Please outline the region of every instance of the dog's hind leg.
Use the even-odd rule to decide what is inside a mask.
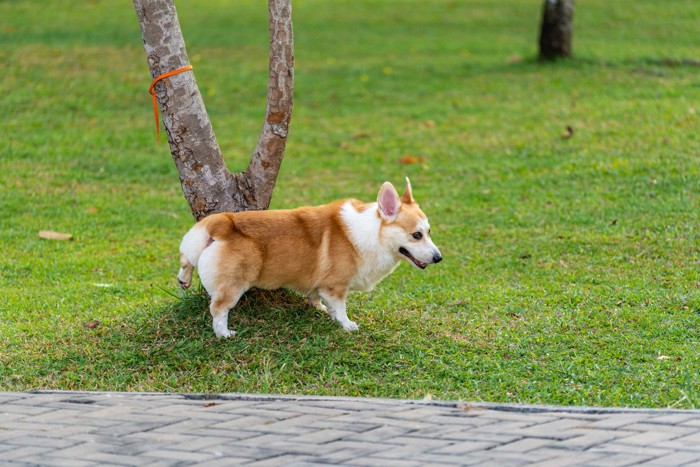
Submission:
[[[309,293],[307,297],[310,305],[319,310],[328,313],[327,307],[323,304],[319,293],[318,288]]]
[[[180,262],[181,268],[178,275],[178,282],[180,286],[184,289],[190,288],[194,267],[189,261],[185,255],[181,253],[180,256]]]
[[[197,224],[186,233],[180,245],[180,262],[181,268],[178,275],[178,281],[181,287],[185,289],[191,286],[192,275],[194,267],[198,267],[200,257],[204,250],[211,245],[214,241],[205,228]]]
[[[210,312],[213,319],[213,329],[216,336],[226,338],[234,336],[236,332],[228,329],[228,317],[230,309],[235,306],[245,291],[244,289],[227,289],[225,290],[219,290],[214,292],[211,297]]]
[[[358,325],[349,319],[346,312],[346,306],[345,299],[348,291],[330,290],[319,290],[319,294],[328,307],[328,313],[337,321],[341,324],[344,330],[349,331],[354,331],[358,330]]]

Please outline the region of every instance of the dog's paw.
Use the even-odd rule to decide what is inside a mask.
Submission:
[[[217,337],[220,338],[227,338],[235,336],[236,333],[237,332],[226,329],[226,330],[219,332],[216,333]]]
[[[349,321],[347,321],[343,323],[341,323],[344,330],[349,332],[356,331],[360,328],[358,326],[355,322],[347,320]]]

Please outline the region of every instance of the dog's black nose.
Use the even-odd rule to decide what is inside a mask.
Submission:
[[[439,254],[433,256],[433,263],[439,263],[443,259],[441,255]]]

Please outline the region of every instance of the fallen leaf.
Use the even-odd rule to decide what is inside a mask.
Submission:
[[[423,122],[422,121],[422,126],[426,128],[435,128],[436,126],[436,122],[432,120],[427,120]]]
[[[88,207],[86,210],[86,212],[91,213],[97,213],[98,211],[99,210],[95,207]]]
[[[414,157],[416,156],[407,155],[400,158],[399,159],[399,163],[403,165],[414,165],[419,163],[422,162],[422,158]]]
[[[523,62],[524,61],[522,56],[517,54],[516,54],[509,56],[507,59],[507,64],[518,64]]]
[[[484,407],[477,406],[470,404],[461,404],[463,405],[458,405],[457,408],[466,411],[483,411],[488,410]]]
[[[205,403],[203,407],[207,408],[210,407],[217,405],[215,402],[207,402],[209,403]]]
[[[94,329],[100,325],[101,324],[98,320],[94,320],[90,322],[83,325],[84,328],[89,329]]]
[[[72,240],[73,236],[71,234],[48,231],[41,230],[39,233],[39,237],[44,239],[57,240]]]
[[[368,133],[357,133],[352,136],[353,139],[363,139],[371,137],[372,136]]]
[[[669,356],[661,355],[657,357],[657,360],[668,360],[672,358]]]
[[[561,138],[564,139],[568,139],[574,136],[574,130],[571,126],[567,126],[565,130],[565,133],[561,135]]]

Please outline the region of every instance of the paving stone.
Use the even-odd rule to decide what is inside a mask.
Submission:
[[[666,414],[650,417],[644,423],[653,424],[676,425],[686,423],[684,422],[700,421],[700,417],[698,415],[681,413],[676,414],[672,413],[670,414]]]
[[[497,445],[491,442],[475,441],[459,441],[442,448],[436,449],[431,452],[437,454],[462,455],[466,455],[470,453],[486,450],[494,447]]]
[[[247,466],[256,467],[288,466],[309,465],[316,458],[309,456],[288,454],[269,458],[267,459],[245,463]],[[232,465],[230,462],[226,465]]]
[[[658,424],[647,421],[643,421],[635,424],[628,425],[623,429],[631,431],[662,433],[669,433],[677,435],[677,437],[694,434],[699,431],[695,428],[669,424]]]
[[[398,430],[403,428],[406,432],[406,436],[410,436],[416,438],[439,439],[447,439],[464,440],[465,438],[459,434],[465,432],[463,431],[471,432],[473,427],[470,425],[465,425],[463,428],[458,425],[437,425],[435,426],[431,426],[427,428],[413,429],[397,426],[390,427]],[[470,436],[465,439],[472,439]]]
[[[471,465],[478,465],[480,466],[488,459],[484,453],[472,454],[465,456],[444,455],[432,453],[428,453],[414,456],[412,460],[419,462],[424,465],[462,465],[466,466]]]
[[[545,413],[530,413],[520,412],[498,411],[490,411],[479,417],[487,420],[491,419],[499,422],[506,421],[520,422],[527,425],[531,425],[557,421],[562,418],[559,414]]]
[[[618,442],[622,444],[641,446],[643,447],[660,445],[678,437],[674,432],[663,431],[644,431],[637,434],[620,439]]]
[[[227,457],[222,457],[213,459],[208,461],[201,462],[197,462],[196,465],[198,467],[230,467],[234,465],[241,465],[243,464],[250,465],[251,459],[247,458],[230,456],[225,456]]]
[[[113,445],[100,443],[83,442],[67,448],[55,450],[52,450],[50,454],[50,458],[54,458],[80,459],[92,453],[97,453],[110,452]]]
[[[33,446],[41,446],[41,447],[58,449],[70,447],[79,443],[80,442],[69,438],[56,438],[48,436],[24,435],[15,437],[9,440],[5,441],[8,445]]]
[[[688,464],[692,463],[696,465],[700,463],[700,451],[698,452],[679,451],[667,454],[663,456],[656,457],[652,462],[662,465],[667,466]]]
[[[15,449],[7,450],[2,453],[2,457],[3,461],[21,461],[29,457],[41,456],[49,454],[53,455],[54,450],[50,448],[46,448],[38,446],[19,446]]]
[[[352,434],[347,437],[348,440],[363,442],[380,442],[389,441],[394,438],[406,435],[406,434],[416,432],[413,430],[395,426],[376,426],[376,428],[357,433]]]
[[[105,465],[102,463],[94,461],[78,459],[56,458],[51,458],[44,456],[30,456],[22,459],[22,461],[15,464],[11,463],[8,465],[42,466],[40,467],[88,467]],[[5,461],[3,458],[3,465],[5,465]]]
[[[479,429],[466,429],[464,430],[454,430],[438,437],[437,439],[455,441],[463,440],[484,441],[491,442],[495,444],[504,444],[513,442],[523,437],[519,435],[510,433],[488,432],[484,432]],[[410,437],[421,437],[423,432],[410,433]]]
[[[575,429],[568,432],[579,435],[562,440],[557,443],[557,447],[561,449],[580,450],[586,450],[596,446],[599,446],[612,441],[618,441],[636,435],[636,432],[623,431],[619,430],[614,431],[606,430],[588,430]]]
[[[499,445],[495,447],[492,451],[499,452],[497,451],[516,452],[525,453],[546,446],[553,446],[554,441],[550,439],[536,438],[524,438],[516,441]]]
[[[645,446],[621,444],[616,441],[602,444],[598,446],[594,446],[589,449],[590,452],[599,452],[607,454],[628,454],[645,456],[650,457],[657,457],[667,455],[671,450],[667,448],[666,444],[659,446]]]
[[[92,452],[94,453],[87,454],[81,457],[81,460],[95,462],[103,465],[106,464],[111,464],[123,466],[140,466],[143,462],[143,458],[116,453],[98,452]]]
[[[432,440],[417,440],[413,441],[405,439],[396,440],[397,447],[383,449],[376,452],[375,456],[378,457],[390,459],[412,459],[416,456],[424,453],[433,452],[436,450],[450,446],[452,443],[448,441]]]
[[[609,415],[597,421],[587,421],[580,426],[583,428],[588,428],[602,430],[606,429],[611,430],[622,428],[628,429],[628,426],[648,419],[649,415],[645,414],[633,413],[628,414],[620,413],[622,414]]]
[[[47,412],[51,412],[55,409],[49,407],[39,406],[27,404],[18,404],[13,401],[7,403],[3,403],[0,407],[0,415],[7,413],[10,414],[21,414],[26,416],[42,414]]]
[[[615,455],[606,456],[596,459],[595,460],[595,464],[600,467],[618,467],[642,464],[643,463],[653,459],[653,457],[631,454],[613,454]]]
[[[383,427],[383,425],[377,424],[354,421],[341,421],[330,418],[323,418],[312,422],[305,426],[309,429],[322,429],[331,428],[341,430],[352,431],[358,434],[377,429]],[[400,429],[402,428],[392,427],[395,428]]]
[[[524,429],[533,425],[523,421],[517,421],[505,420],[501,422],[491,419],[488,425],[479,426],[477,431],[483,433],[489,433],[506,434],[514,436],[522,437],[521,432]]]
[[[184,450],[187,446],[183,446],[183,450],[175,450],[171,449],[163,450],[164,449],[156,450],[146,451],[141,454],[140,457],[151,458],[165,461],[170,460],[180,462],[186,461],[195,462],[201,462],[213,459],[213,458],[218,457],[210,453],[193,452]]]
[[[487,457],[480,465],[489,464],[498,466],[501,465],[524,465],[544,461],[552,457],[551,454],[541,453],[535,450],[524,453],[518,453],[503,451],[499,451],[494,449],[479,454]]]
[[[665,446],[671,447],[676,449],[687,450],[691,450],[700,451],[700,432],[696,432],[696,433],[676,438],[669,441],[665,442]],[[673,433],[665,433],[670,436]]]
[[[371,467],[421,467],[424,465],[420,462],[403,459],[389,459],[369,456],[369,457],[354,459],[352,465]]]
[[[337,441],[324,446],[325,452],[318,452],[318,461],[326,463],[335,463],[352,464],[357,459],[373,455],[397,446],[397,445],[378,443],[368,443],[348,441]],[[310,454],[315,454],[312,450]]]
[[[323,429],[314,432],[302,434],[304,435],[294,437],[294,442],[318,444],[322,444],[342,439],[355,434],[355,432],[331,429]]]
[[[256,429],[261,429],[266,432],[273,433],[287,434],[288,433],[298,433],[300,428],[301,427],[305,427],[319,419],[319,415],[302,415],[291,418],[289,418],[272,423],[265,423],[263,427],[257,425]]]
[[[584,465],[589,463],[595,465],[599,462],[599,460],[605,457],[604,454],[588,452],[573,452],[551,448],[545,448],[534,451],[545,459],[528,464],[530,465],[538,467],[562,467],[574,465]]]

